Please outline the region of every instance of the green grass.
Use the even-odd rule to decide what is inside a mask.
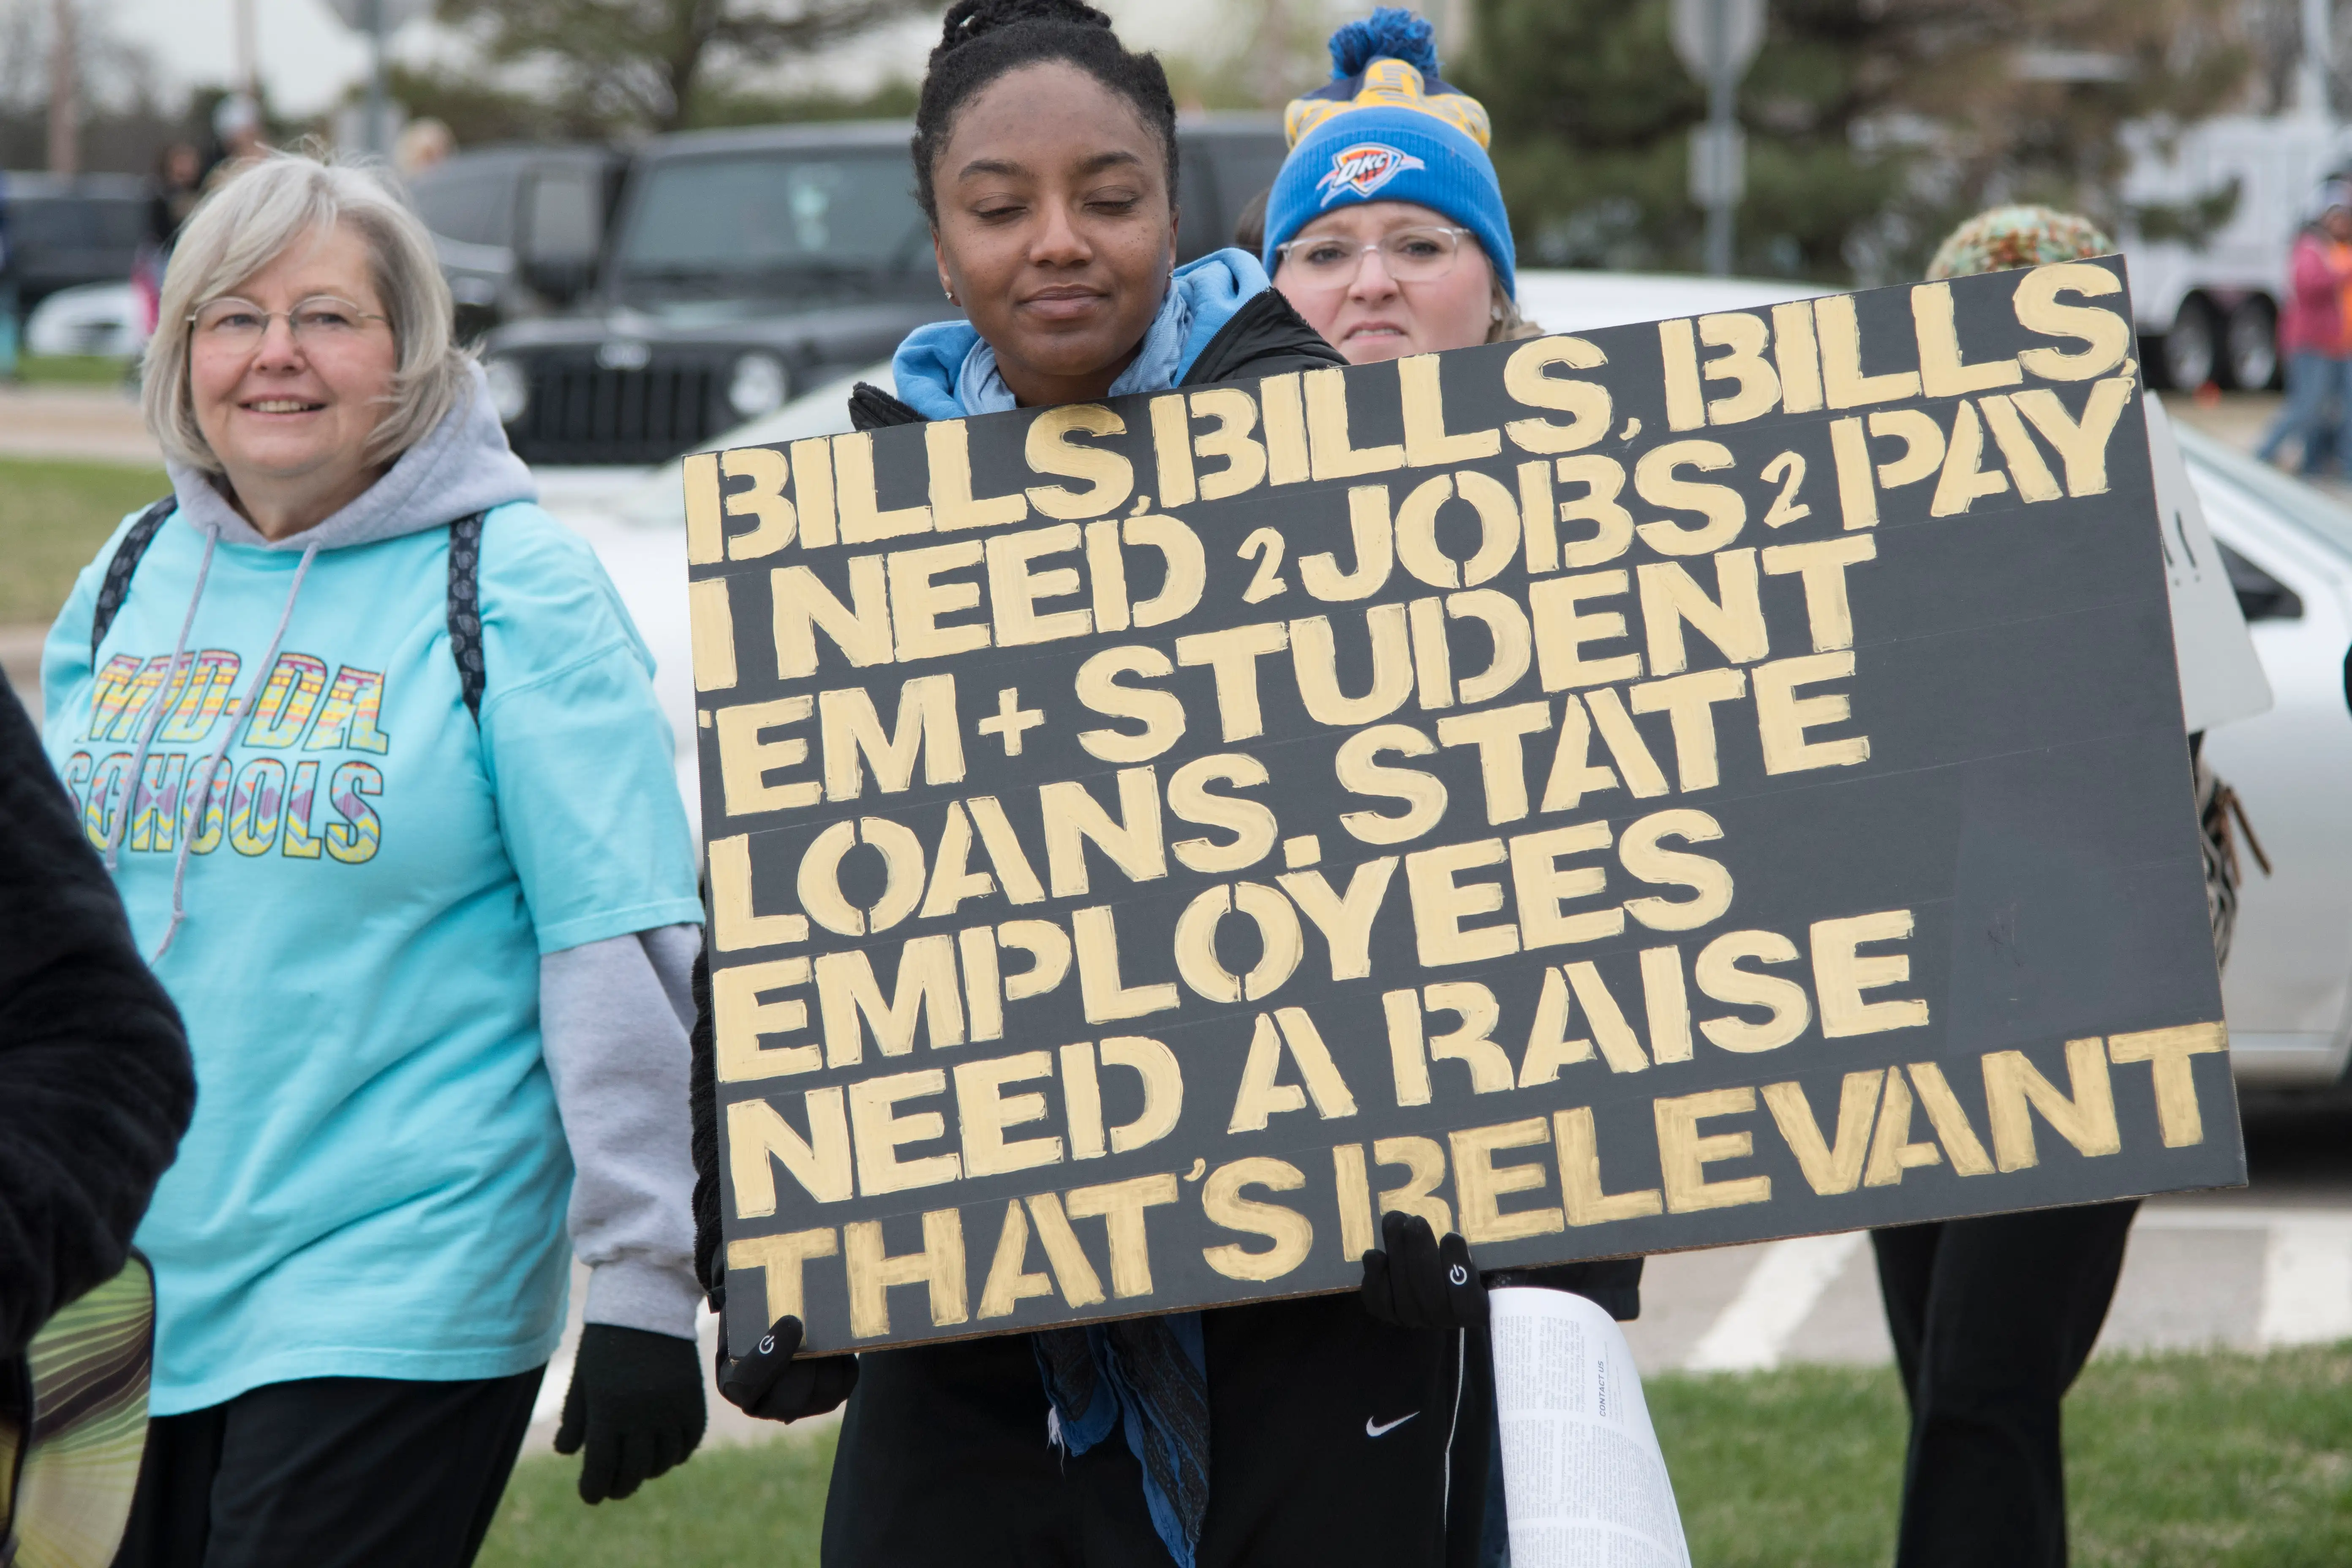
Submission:
[[[2068,1403],[2066,1418],[2074,1562],[2085,1568],[2337,1568],[2352,1560],[2352,1344],[2255,1357],[2226,1354],[2106,1358],[2092,1364]],[[1903,1397],[1891,1370],[1801,1368],[1751,1375],[1660,1375],[1644,1385],[1682,1507],[1696,1568],[1881,1568],[1892,1559],[1906,1425]],[[756,1563],[772,1568],[815,1563],[831,1432],[768,1447],[707,1452],[627,1501],[587,1510],[575,1498],[576,1460],[535,1458],[520,1466],[479,1562],[487,1568],[653,1564],[682,1568]]]
[[[820,1527],[836,1429],[830,1426],[807,1436],[786,1435],[766,1447],[712,1449],[698,1453],[687,1466],[649,1482],[630,1499],[587,1508],[576,1494],[579,1459],[546,1456],[520,1463],[477,1564],[478,1568],[817,1568]]]
[[[62,384],[111,386],[122,384],[130,362],[121,358],[99,355],[25,355],[18,360],[18,377],[26,384]]]
[[[170,485],[162,469],[70,461],[0,458],[0,624],[45,622],[54,617],[80,572],[124,515],[164,495]]]
[[[1669,1467],[1696,1568],[1815,1568],[1850,1564],[1880,1568],[1892,1561],[1907,1417],[1900,1384],[1892,1370],[1805,1367],[1748,1375],[1660,1375],[1645,1380],[1644,1392]]]

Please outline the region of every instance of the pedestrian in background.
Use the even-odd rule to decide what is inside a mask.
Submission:
[[[1877,1229],[1871,1233],[1885,1314],[1911,1413],[1895,1568],[2064,1568],[2068,1550],[2060,1406],[2097,1339],[2114,1293],[2138,1199]],[[1961,225],[1938,247],[1927,274],[1933,279],[2100,256],[2116,248],[2088,219],[2041,206],[2006,206],[1987,211]]]
[[[413,121],[404,125],[395,139],[392,157],[394,171],[404,182],[411,182],[446,161],[457,150],[457,142],[449,127],[438,119],[427,117]]]
[[[2330,179],[2313,199],[2317,214],[2295,241],[2291,258],[2289,298],[2279,324],[2279,347],[2286,358],[2286,401],[2256,452],[2261,460],[2273,462],[2288,438],[2300,441],[2300,472],[2308,478],[2321,472],[2331,456],[2352,468],[2352,183]]]
[[[172,247],[203,193],[201,155],[194,145],[184,142],[168,144],[158,156],[148,187],[145,234],[134,258],[131,280],[140,306],[139,339],[142,342],[153,333],[157,323],[161,289]]]
[[[591,1268],[583,1334],[557,1447],[585,1449],[583,1497],[621,1496],[685,1457],[703,1432],[687,1139],[686,976],[698,939],[693,857],[646,652],[589,548],[539,510],[470,357],[451,342],[452,303],[423,226],[373,173],[268,153],[230,174],[181,232],[145,369],[146,424],[167,455],[173,494],[121,526],[79,581],[44,649],[48,750],[121,889],[141,947],[186,1019],[199,1090],[194,1121],[137,1236],[158,1282],[152,1418],[121,1565],[217,1568],[283,1563],[460,1568],[488,1529],[562,1328],[572,1253]]]

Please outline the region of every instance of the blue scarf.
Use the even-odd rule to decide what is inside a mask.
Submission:
[[[1180,1568],[1193,1568],[1209,1489],[1209,1406],[1201,1313],[1191,1311],[1086,1327],[1042,1331],[1032,1336],[1033,1350],[1052,1410],[1050,1435],[1071,1454],[1084,1454],[1118,1429],[1142,1468],[1146,1507],[1156,1531]],[[1229,247],[1178,268],[1134,360],[1108,389],[1112,396],[1171,389],[1244,303],[1270,286],[1261,265],[1244,252]],[[892,361],[897,396],[929,419],[1010,411],[1017,402],[1001,374],[992,348],[963,320],[921,327],[906,340]]]
[[[1246,301],[1270,286],[1259,261],[1239,249],[1227,247],[1177,268],[1136,358],[1111,385],[1108,395],[1164,391],[1175,385],[1209,342]],[[997,366],[995,353],[968,321],[959,319],[929,324],[911,332],[896,353],[892,367],[896,395],[929,420],[1009,411],[1017,405]]]

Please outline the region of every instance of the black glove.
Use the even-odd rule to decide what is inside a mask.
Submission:
[[[584,1326],[553,1447],[565,1456],[586,1448],[578,1489],[586,1503],[629,1497],[643,1482],[683,1462],[698,1445],[708,1419],[693,1341],[610,1324],[590,1323]]]
[[[716,1355],[719,1392],[731,1404],[756,1418],[787,1422],[830,1411],[844,1403],[856,1384],[858,1367],[856,1355],[841,1354],[793,1359],[804,1333],[800,1320],[789,1315],[777,1320],[751,1354],[739,1360],[729,1357],[723,1342]]]
[[[1468,1245],[1462,1236],[1452,1232],[1439,1242],[1425,1218],[1391,1210],[1382,1217],[1383,1248],[1367,1251],[1363,1257],[1362,1300],[1368,1313],[1381,1321],[1409,1329],[1450,1329],[1486,1324],[1489,1319],[1486,1289],[1471,1259]]]

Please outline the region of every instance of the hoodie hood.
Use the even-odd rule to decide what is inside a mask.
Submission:
[[[180,515],[207,534],[225,543],[283,552],[330,550],[374,542],[443,526],[467,515],[513,502],[536,500],[537,489],[530,469],[510,450],[488,397],[483,371],[472,363],[467,384],[438,424],[400,457],[373,487],[313,528],[275,542],[262,535],[229,501],[212,475],[176,461],[166,462]]]
[[[1180,382],[1201,353],[1248,300],[1268,288],[1267,276],[1256,258],[1228,247],[1177,268],[1137,360],[1111,388],[1112,395],[1165,390]],[[950,418],[1011,408],[1012,402],[989,400],[980,390],[992,382],[1001,386],[992,351],[967,320],[956,320],[919,327],[905,340],[892,361],[897,396],[928,419]]]

